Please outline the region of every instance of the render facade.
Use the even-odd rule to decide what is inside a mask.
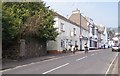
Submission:
[[[69,50],[70,49],[70,45],[74,46],[77,45],[78,45],[78,50],[80,48],[79,44],[80,44],[79,36],[80,32],[80,30],[79,26],[75,23],[66,18],[61,15],[57,13],[56,12],[55,17],[54,21],[55,19],[55,23],[54,27],[59,29],[57,29],[57,30],[59,34],[56,39],[56,41],[49,41],[47,44],[47,48],[48,52],[56,53],[61,52],[66,49]]]

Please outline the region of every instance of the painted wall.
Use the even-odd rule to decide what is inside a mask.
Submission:
[[[68,48],[69,44],[75,45],[75,42],[76,40],[79,48],[79,38],[80,28],[79,27],[64,20],[57,17],[55,17],[55,20],[56,22],[54,26],[55,27],[59,28],[57,30],[59,33],[58,37],[57,35],[56,41],[49,41],[47,44],[47,50],[56,50],[61,51],[65,49],[66,48]],[[74,29],[73,31],[74,27],[76,30],[75,32],[76,36],[74,36]],[[63,26],[63,30],[61,30],[61,23]]]
[[[82,39],[82,50],[84,50],[84,46],[87,41],[87,45],[89,48],[89,33],[88,30],[86,30],[82,28],[82,36],[87,37],[88,39],[88,40],[84,39]]]

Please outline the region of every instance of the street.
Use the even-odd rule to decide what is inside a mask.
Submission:
[[[3,70],[2,74],[105,74],[109,71],[109,67],[114,59],[117,55],[117,52],[111,52],[111,49],[99,49],[101,50],[92,51],[86,54],[83,52],[76,52],[75,54],[71,54],[63,57],[60,57],[48,60],[37,62],[32,64],[28,64],[26,65],[20,66],[13,68],[5,70]]]

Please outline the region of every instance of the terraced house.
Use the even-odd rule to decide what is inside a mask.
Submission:
[[[98,47],[99,42],[98,39],[99,39],[98,36],[99,36],[98,32],[98,28],[96,24],[95,24],[91,18],[87,18],[88,20],[89,34],[89,49],[97,49]]]
[[[77,26],[80,26],[80,31],[79,35],[80,43],[80,50],[84,50],[84,45],[86,42],[89,47],[89,33],[88,22],[87,18],[80,13],[80,10],[76,9],[77,10],[72,11],[72,14],[69,19],[79,25]]]
[[[91,49],[96,49],[100,48],[105,44],[107,43],[107,32],[105,27],[104,26],[95,24],[93,20],[91,18],[84,16],[79,12],[81,11],[77,9],[73,11],[72,12],[72,13],[69,18],[67,18],[57,13],[55,13],[55,17],[54,20],[56,21],[54,27],[59,29],[56,30],[60,33],[59,34],[56,39],[56,41],[49,41],[47,44],[47,49],[49,53],[56,53],[63,52],[65,50],[70,50],[72,45],[73,46],[75,47],[76,45],[78,46],[78,50],[84,50],[84,46],[86,42],[90,50]]]
[[[57,36],[56,41],[49,41],[47,44],[47,49],[49,53],[55,53],[64,52],[62,51],[66,49],[69,50],[72,44],[73,47],[74,46],[76,46],[77,45],[79,50],[80,46],[79,47],[80,42],[79,37],[80,33],[80,30],[79,25],[73,22],[61,15],[57,13],[55,13],[55,19],[54,20],[56,21],[54,27],[59,29],[56,30],[59,32],[58,38]]]

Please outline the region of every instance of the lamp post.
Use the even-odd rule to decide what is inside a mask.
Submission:
[[[83,13],[80,13],[80,52],[82,49],[82,39],[81,28],[81,20],[82,22],[81,15]]]
[[[80,50],[82,50],[82,37],[83,39],[82,34],[82,30],[81,32],[82,24],[82,14],[84,13],[80,13]],[[88,27],[91,23],[90,24],[89,20],[87,20],[88,23],[87,24]],[[91,19],[90,17],[89,19]],[[90,30],[89,31],[90,33]]]

